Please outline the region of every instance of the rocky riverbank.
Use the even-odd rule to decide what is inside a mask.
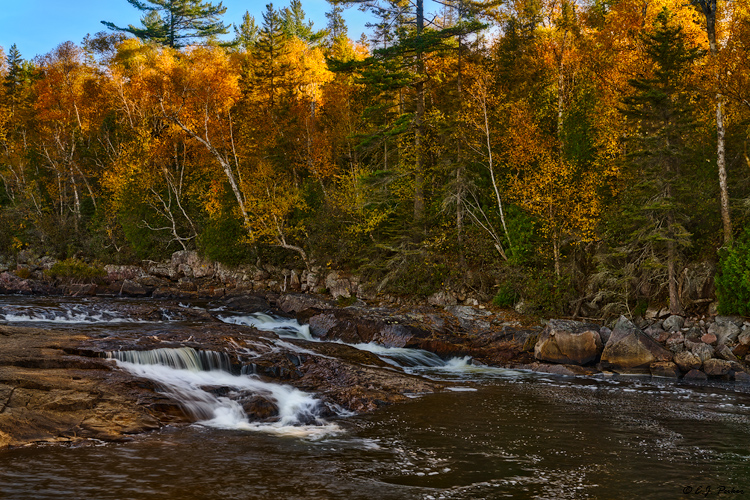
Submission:
[[[227,270],[216,264],[203,262],[192,252],[177,252],[170,263],[152,263],[148,266],[106,266],[106,276],[85,283],[50,278],[45,272],[52,264],[47,261],[0,273],[0,293],[86,297],[91,301],[103,301],[126,317],[138,321],[185,321],[179,328],[164,328],[147,335],[135,330],[95,333],[77,327],[63,331],[0,325],[0,448],[42,442],[73,442],[86,439],[115,440],[168,425],[184,424],[195,420],[155,383],[120,370],[107,353],[161,349],[191,349],[223,355],[234,373],[253,373],[261,379],[291,386],[316,395],[320,402],[320,415],[333,417],[339,411],[366,412],[421,394],[444,390],[443,384],[395,368],[376,355],[350,345],[371,343],[392,348],[412,348],[432,352],[444,360],[463,358],[480,365],[531,370],[561,375],[634,374],[700,382],[708,380],[726,381],[743,387],[750,382],[745,357],[750,349],[750,324],[738,317],[687,318],[649,310],[646,318],[622,319],[609,326],[557,319],[538,326],[513,311],[490,309],[468,295],[461,304],[432,300],[426,305],[399,305],[388,299],[366,303],[371,288],[336,271],[322,273],[280,270],[283,281],[266,269]],[[226,314],[271,313],[292,318],[307,326],[314,341],[278,337],[276,333],[241,324],[228,324],[216,311]],[[264,395],[240,394],[241,406],[251,421],[271,421],[279,416],[278,404]],[[188,307],[192,302],[211,303],[214,309]],[[221,395],[228,389],[216,386],[210,390]],[[137,298],[141,301],[116,301],[114,297]]]

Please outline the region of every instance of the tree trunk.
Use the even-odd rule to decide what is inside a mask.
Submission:
[[[719,177],[720,197],[720,209],[723,228],[724,244],[726,245],[730,243],[732,239],[732,226],[729,205],[729,199],[726,166],[725,151],[725,135],[723,105],[723,95],[717,91],[716,98],[717,153],[717,165]],[[693,3],[698,5],[701,9],[706,19],[706,30],[709,43],[711,57],[715,59],[718,55],[718,48],[716,40],[716,0],[693,0]]]

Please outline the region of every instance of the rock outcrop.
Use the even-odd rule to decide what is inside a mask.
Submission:
[[[647,335],[625,317],[621,317],[614,329],[608,341],[603,350],[601,358],[601,364],[603,368],[620,373],[650,373],[650,364],[659,361],[672,361],[672,354]]]
[[[540,335],[534,349],[535,358],[541,361],[547,361],[555,363],[583,365],[594,362],[602,351],[602,343],[598,329],[596,325],[566,320],[551,320]]]

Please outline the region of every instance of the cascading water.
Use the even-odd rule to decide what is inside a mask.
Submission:
[[[248,326],[252,326],[258,330],[275,332],[277,335],[294,338],[299,338],[310,341],[318,341],[312,336],[308,325],[300,325],[296,319],[279,318],[263,313],[254,313],[244,316],[237,315],[223,316],[225,315],[217,316],[219,320],[225,323]]]
[[[314,438],[338,432],[338,426],[326,422],[319,417],[320,402],[308,394],[289,386],[264,382],[247,375],[236,376],[229,372],[230,366],[228,357],[224,354],[211,351],[197,351],[191,348],[165,349],[146,351],[114,351],[107,354],[109,358],[117,360],[118,366],[135,375],[153,380],[161,385],[164,392],[182,404],[188,414],[201,425],[215,428],[258,431],[286,435]],[[273,422],[249,422],[247,414],[239,401],[254,396],[261,396],[274,402],[279,414]],[[226,396],[219,396],[205,388],[220,388],[230,390]]]

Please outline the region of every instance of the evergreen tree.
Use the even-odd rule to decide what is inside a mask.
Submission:
[[[282,30],[287,37],[296,37],[311,44],[317,43],[323,37],[325,33],[320,31],[313,31],[313,21],[306,22],[305,19],[306,16],[302,8],[301,0],[291,0],[289,7],[283,9],[280,15],[282,26]]]
[[[243,17],[243,22],[239,27],[235,26],[234,28],[235,34],[235,38],[233,45],[239,46],[244,51],[250,51],[254,46],[258,39],[259,33],[259,29],[255,22],[254,17],[250,15],[248,11],[246,11]]]
[[[327,41],[329,47],[346,40],[348,36],[348,28],[342,15],[343,9],[341,6],[334,4],[331,7],[331,11],[324,13],[328,21],[326,29],[328,38]]]
[[[260,29],[258,39],[255,45],[255,53],[257,64],[255,71],[256,85],[259,91],[267,94],[269,108],[274,108],[277,103],[277,96],[284,81],[284,75],[288,69],[281,60],[285,52],[285,36],[282,19],[271,3],[266,5],[266,10],[263,14],[263,23]]]
[[[689,217],[689,177],[691,173],[689,158],[691,132],[694,128],[694,111],[691,104],[691,96],[685,85],[691,64],[700,55],[698,50],[687,46],[682,27],[672,22],[672,16],[665,8],[656,18],[653,29],[642,37],[646,55],[653,67],[651,74],[629,80],[634,93],[623,100],[623,111],[633,129],[628,141],[627,168],[630,172],[631,183],[625,191],[621,225],[618,229],[622,231],[621,250],[640,270],[653,276],[664,276],[665,267],[671,313],[682,313],[677,284],[679,252],[690,244],[690,234],[686,228]],[[657,284],[664,284],[663,277]]]
[[[198,0],[147,0],[143,2],[136,0],[126,0],[133,6],[145,13],[141,20],[142,27],[129,26],[125,28],[120,27],[111,22],[101,21],[104,25],[113,30],[130,33],[143,40],[150,41],[174,48],[180,48],[202,39],[207,39],[228,33],[228,25],[223,24],[220,18],[227,11],[220,1],[218,5]]]

